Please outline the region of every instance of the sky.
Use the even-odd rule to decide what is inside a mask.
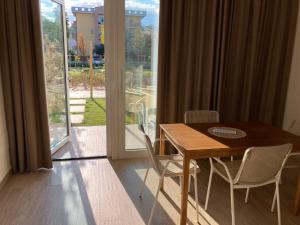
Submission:
[[[143,26],[153,25],[158,22],[157,21],[157,17],[159,12],[159,0],[125,0],[125,5],[126,9],[130,9],[141,10],[147,11],[147,16],[143,19],[142,24]],[[65,0],[65,6],[69,19],[72,23],[75,19],[71,11],[71,7],[73,6],[84,7],[93,7],[103,5],[104,1],[105,0]]]
[[[45,17],[50,20],[53,21],[55,20],[55,12],[56,12],[60,9],[57,6],[57,4],[52,2],[49,0],[42,0],[40,1],[41,7],[41,13],[43,17]]]

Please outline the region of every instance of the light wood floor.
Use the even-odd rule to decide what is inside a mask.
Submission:
[[[70,132],[71,141],[61,148],[61,149],[54,153],[52,157],[55,159],[80,158],[88,157],[103,156],[107,156],[106,141],[106,126],[83,126],[79,127],[71,127],[71,134]],[[137,149],[141,149],[145,148],[144,142],[142,134],[138,129],[138,125],[126,125],[125,130],[126,140],[125,138],[126,149],[131,150]]]
[[[158,181],[156,174],[151,171],[143,199],[138,199],[138,190],[147,167],[147,161],[142,159],[111,161],[104,159],[94,160],[71,161],[65,162],[54,162],[54,170],[43,170],[33,173],[13,176],[0,191],[0,225],[7,225],[118,225],[144,225],[148,219]],[[235,191],[237,225],[272,225],[277,224],[276,213],[272,214],[270,210],[274,188],[270,186],[250,191],[249,204],[244,204],[244,191]],[[180,197],[179,185],[177,180],[165,179],[165,192],[160,194],[158,206],[154,216],[153,225],[174,225],[179,223]],[[212,185],[212,193],[208,212],[222,225],[230,225],[230,213],[229,186],[216,175]],[[292,201],[294,196],[297,174],[297,170],[285,170],[283,178],[283,182],[281,186],[281,193],[283,225],[300,225],[300,217],[296,217],[291,214]],[[203,206],[206,191],[209,165],[206,161],[201,161],[201,167],[202,171],[198,178],[199,184],[200,202]],[[193,193],[192,193],[188,213],[189,217],[189,224],[195,224],[196,219],[194,208]]]
[[[71,127],[71,131],[70,138],[71,136],[71,141],[61,148],[61,149],[54,153],[53,158],[61,159],[70,158],[104,156],[107,154],[106,147],[106,126],[88,126],[84,127]]]

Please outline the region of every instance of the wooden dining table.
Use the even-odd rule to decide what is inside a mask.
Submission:
[[[180,225],[186,225],[187,221],[187,207],[188,197],[189,175],[189,168],[190,160],[203,159],[213,157],[220,157],[241,156],[247,148],[257,146],[264,146],[277,145],[291,143],[294,145],[293,151],[300,151],[300,137],[292,134],[279,128],[259,122],[224,122],[220,123],[183,124],[182,123],[170,124],[160,124],[160,154],[165,155],[165,141],[168,140],[179,152],[183,157],[183,186],[181,196],[181,214]],[[247,133],[245,137],[236,139],[228,138],[218,137],[208,132],[208,129],[213,127],[228,127],[242,130]]]

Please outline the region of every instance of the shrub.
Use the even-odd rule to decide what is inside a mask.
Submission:
[[[73,68],[69,70],[69,81],[70,87],[74,88],[79,87],[84,87],[87,89],[88,89],[90,84],[89,79],[89,69],[87,68]],[[94,87],[105,87],[105,73],[104,69],[94,69]]]

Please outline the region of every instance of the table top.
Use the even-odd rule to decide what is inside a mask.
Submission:
[[[300,151],[300,136],[295,135],[276,127],[258,122],[223,122],[221,123],[181,124],[183,123],[171,124],[161,124],[160,127],[166,136],[175,146],[179,150],[183,153],[199,158],[203,158],[219,156],[221,157],[233,155],[242,155],[246,149],[250,147],[261,146],[279,145],[282,144],[290,143],[294,144],[294,151]],[[239,129],[244,131],[247,133],[247,137],[236,139],[231,139],[218,137],[211,134],[207,130],[212,127],[230,127]]]

